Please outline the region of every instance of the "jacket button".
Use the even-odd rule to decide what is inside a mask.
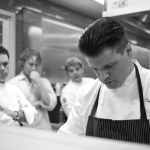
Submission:
[[[135,100],[133,100],[132,104],[135,105],[137,101]]]
[[[104,105],[104,102],[102,101],[101,100],[100,105]]]

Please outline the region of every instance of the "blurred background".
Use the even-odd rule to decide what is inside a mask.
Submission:
[[[4,46],[10,50],[11,65],[11,69],[9,79],[20,73],[20,69],[18,65],[19,56],[23,51],[24,49],[29,48],[37,50],[42,54],[43,60],[42,66],[40,66],[39,70],[42,76],[46,77],[51,83],[56,92],[56,83],[59,83],[64,86],[68,79],[63,69],[63,65],[66,59],[73,56],[79,57],[83,62],[85,66],[85,71],[84,76],[96,78],[93,72],[88,66],[84,58],[80,53],[77,46],[79,37],[85,28],[94,21],[99,18],[103,16],[108,16],[113,17],[123,25],[128,38],[133,50],[133,55],[132,57],[137,59],[141,64],[145,68],[149,69],[150,63],[149,58],[150,54],[149,50],[150,44],[150,0],[102,0],[98,2],[97,0],[0,0],[0,44]],[[60,105],[58,102],[58,105],[53,112],[49,113],[52,122],[59,123],[58,112]]]

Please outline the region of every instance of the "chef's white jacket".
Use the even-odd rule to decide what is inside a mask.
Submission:
[[[82,86],[87,84],[95,80],[92,78],[83,77],[82,80],[82,82],[74,82],[71,80],[69,80],[69,81],[62,90],[60,101],[64,111],[66,115],[67,116],[68,116],[72,108],[77,94]]]
[[[55,107],[57,103],[57,101],[56,94],[55,94],[50,82],[49,81],[48,79],[41,77],[41,81],[45,89],[49,94],[50,105],[49,106],[41,107],[41,106],[36,108],[37,114],[35,116],[34,122],[32,123],[32,127],[40,129],[45,129],[50,130],[52,129],[48,114],[48,111],[52,111]],[[15,85],[22,91],[26,98],[31,104],[40,100],[40,99],[37,98],[38,92],[33,91],[33,87],[32,82],[31,84],[22,71],[20,74],[10,80],[9,79],[9,83],[11,83]],[[25,124],[23,125],[29,127],[27,126],[29,125]]]
[[[14,111],[23,110],[27,123],[30,125],[33,123],[34,119],[34,114],[37,113],[35,107],[32,106],[25,97],[19,88],[16,86],[7,82],[3,84],[0,83],[0,107],[2,107],[4,109],[8,109]],[[11,117],[6,114],[3,113],[3,111],[0,111],[0,124],[9,125],[14,125],[18,126],[19,124],[18,122],[14,121]]]
[[[81,88],[77,96],[73,107],[69,115],[67,122],[60,128],[58,132],[59,134],[78,135],[85,135],[86,131],[87,122],[95,101],[96,99],[97,94],[100,87],[101,85],[101,90],[100,92],[98,105],[95,117],[116,120],[121,120],[140,119],[140,104],[138,88],[136,75],[135,72],[135,68],[134,68],[121,87],[120,87],[116,89],[109,89],[97,79],[89,84]],[[150,120],[150,70],[144,68],[135,60],[133,60],[136,64],[138,68],[140,74],[143,90],[144,102],[148,119]]]

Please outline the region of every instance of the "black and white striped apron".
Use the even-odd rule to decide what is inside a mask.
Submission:
[[[147,117],[145,108],[144,103],[143,93],[141,81],[138,69],[135,63],[134,65],[135,67],[138,84],[139,93],[140,101],[140,112],[141,114],[140,119],[130,120],[119,120],[103,119],[94,117],[97,109],[100,90],[101,89],[99,89],[96,100],[93,107],[90,115],[88,121],[86,131],[86,135],[89,136],[99,137],[103,138],[119,140],[134,142],[141,143],[150,144],[150,123]]]

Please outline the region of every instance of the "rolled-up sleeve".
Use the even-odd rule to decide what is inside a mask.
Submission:
[[[57,103],[57,98],[55,93],[50,83],[46,78],[42,78],[42,82],[44,87],[47,91],[49,93],[50,105],[48,106],[44,106],[44,108],[50,111],[52,111],[55,107]]]
[[[82,122],[83,122],[82,119],[82,102],[81,102],[83,99],[83,95],[81,89],[80,91],[77,95],[76,100],[75,100],[73,108],[71,110],[66,123],[62,126],[60,128],[57,133],[59,134],[74,135],[84,135],[83,125]]]

